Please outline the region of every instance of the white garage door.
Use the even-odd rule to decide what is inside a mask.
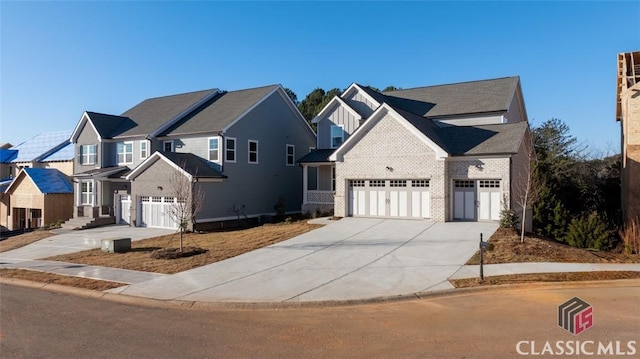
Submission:
[[[139,226],[144,227],[166,228],[171,229],[177,229],[178,227],[177,223],[171,218],[171,211],[172,207],[176,201],[174,197],[144,196],[140,198],[139,217]]]
[[[429,179],[405,180],[370,179],[372,180],[349,180],[349,207],[348,214],[351,216],[413,218],[430,218],[430,204]]]

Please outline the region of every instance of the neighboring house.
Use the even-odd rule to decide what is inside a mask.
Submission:
[[[315,134],[279,84],[257,88],[227,92],[214,89],[149,99],[142,102],[119,116],[87,112],[83,114],[72,135],[77,157],[74,177],[76,192],[74,216],[95,224],[126,223],[136,226],[176,228],[176,223],[170,219],[170,208],[177,199],[171,183],[176,173],[186,178],[205,194],[204,204],[196,219],[199,229],[229,220],[275,213],[274,205],[284,203],[287,212],[299,212],[302,201],[302,172],[296,164],[297,157],[315,144]]]
[[[338,97],[333,98],[313,120],[318,125],[317,148],[299,160],[304,172],[304,197],[303,212],[332,211],[337,216],[349,216],[430,219],[437,221],[498,221],[503,199],[507,201],[509,208],[515,211],[519,209],[511,193],[520,192],[519,180],[529,162],[526,150],[531,143],[524,101],[518,76],[495,79],[417,88],[381,93],[354,83]]]
[[[5,193],[10,200],[10,210],[6,214],[6,227],[10,230],[36,228],[66,221],[72,216],[73,202],[73,185],[67,176],[57,169],[37,168],[24,167],[18,174],[8,187]]]
[[[50,169],[58,171],[64,176],[70,176],[73,172],[73,165],[74,153],[73,146],[70,142],[71,131],[55,131],[57,132],[42,133],[16,146],[5,149],[0,149],[0,170],[2,177],[0,181],[0,191],[2,192],[0,202],[0,224],[3,228],[14,229],[31,228],[44,220],[54,219],[50,222],[42,222],[46,225],[69,218],[73,207],[62,209],[51,216],[42,217],[42,213],[54,213],[43,208],[45,195],[50,194],[42,192],[38,196],[43,197],[39,200],[17,201],[13,193],[18,193],[24,198],[22,189],[16,190],[14,183],[22,169]],[[44,172],[48,174],[43,180],[54,177],[53,172]],[[67,202],[56,200],[61,205]],[[55,197],[64,197],[57,193]],[[49,198],[46,203],[52,203]],[[17,212],[12,211],[15,207]],[[12,191],[7,190],[11,187]]]
[[[623,216],[627,222],[635,218],[640,219],[640,51],[618,54],[618,61],[617,68],[616,119],[621,125],[621,141],[622,163],[621,177],[622,191],[621,195]]]

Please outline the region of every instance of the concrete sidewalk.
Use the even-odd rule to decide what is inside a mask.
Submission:
[[[328,225],[289,240],[266,247],[226,260],[172,275],[168,275],[33,259],[53,255],[47,249],[65,253],[100,246],[99,237],[123,235],[138,239],[173,232],[164,230],[133,229],[123,226],[117,226],[97,231],[73,231],[85,237],[56,236],[16,250],[0,254],[0,267],[29,269],[60,274],[127,283],[128,285],[106,291],[132,296],[158,299],[209,302],[242,302],[247,303],[268,302],[281,303],[362,300],[385,297],[393,297],[452,289],[449,279],[479,277],[479,266],[463,265],[477,251],[480,232],[488,239],[497,228],[497,224],[464,222],[438,223],[427,221],[378,219],[372,218],[345,218],[339,221],[323,221]],[[640,264],[540,263],[485,264],[484,269],[485,276],[532,273],[599,271],[640,271]]]

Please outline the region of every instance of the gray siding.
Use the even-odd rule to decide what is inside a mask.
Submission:
[[[76,142],[74,145],[75,153],[76,155],[74,161],[75,161],[74,165],[75,173],[80,173],[97,168],[102,167],[101,164],[103,160],[103,156],[102,147],[100,142],[98,136],[89,123],[87,122],[80,131]],[[96,163],[89,165],[84,165],[80,163],[80,145],[96,145],[96,150],[97,154]]]
[[[336,108],[318,122],[318,140],[317,147],[320,149],[324,149],[331,148],[331,125],[343,125],[345,134],[344,137],[344,141],[359,127],[360,121],[353,113],[342,106],[337,106]]]
[[[355,110],[364,118],[368,118],[375,110],[377,106],[366,98],[360,91],[354,92],[354,94],[343,99],[350,106]]]
[[[516,91],[509,107],[508,111],[505,115],[508,121],[506,122],[511,123],[524,121],[527,120],[523,118],[522,103],[521,99],[517,91]]]
[[[284,200],[286,212],[299,212],[302,204],[302,169],[299,165],[286,166],[286,144],[295,145],[296,160],[308,152],[309,147],[314,147],[315,137],[306,124],[296,116],[286,104],[281,96],[276,92],[264,101],[226,131],[225,136],[236,138],[236,162],[224,164],[223,171],[227,178],[220,182],[199,182],[198,184],[205,194],[204,206],[196,217],[201,222],[235,218],[238,213],[249,216],[276,213],[274,208],[281,196]],[[132,185],[132,193],[134,200],[138,201],[139,196],[172,196],[168,181],[173,170],[163,161],[158,161],[136,178]],[[208,160],[208,136],[175,139],[175,152],[190,152]],[[258,164],[248,164],[248,140],[258,140]],[[224,142],[221,137],[220,150],[224,153]],[[163,187],[163,191],[158,190],[158,186]]]

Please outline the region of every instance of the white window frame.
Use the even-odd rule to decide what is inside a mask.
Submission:
[[[141,140],[139,144],[140,146],[140,159],[146,159],[149,155],[149,145],[150,147],[149,141],[145,140]],[[143,149],[144,146],[144,151]]]
[[[80,184],[80,204],[83,205],[93,205],[93,204],[95,189],[94,181],[81,181]],[[82,187],[86,184],[89,187],[87,191]],[[85,200],[85,195],[87,200],[86,202]]]
[[[133,163],[133,142],[131,141],[127,141],[123,142],[120,142],[116,143],[117,161],[119,165],[124,164],[129,164]],[[130,148],[130,152],[127,152],[126,149],[129,144]],[[124,149],[124,152],[120,153],[120,148]],[[120,156],[122,155],[123,157],[123,161],[120,161]],[[126,160],[128,155],[130,156],[130,160]]]
[[[331,125],[330,130],[330,148],[335,149],[333,148],[337,148],[344,143],[344,125],[340,124],[342,125]],[[340,128],[341,132],[341,136],[340,137],[341,141],[339,145],[338,146],[334,146],[334,138],[338,138],[338,137],[333,135],[333,129],[335,128]]]
[[[97,160],[97,145],[95,144],[89,144],[87,145],[80,145],[80,164],[83,165],[92,165],[96,164]],[[85,150],[90,148],[94,149],[93,150],[93,153],[89,153]]]
[[[236,138],[232,137],[226,137],[224,142],[225,160],[226,162],[233,163],[237,162],[237,143]],[[233,147],[231,150],[228,146],[229,141],[233,143]],[[229,159],[229,152],[233,153],[233,159]]]
[[[170,144],[171,147],[169,151],[167,152],[175,152],[174,140],[169,140],[167,141],[163,141],[163,151],[166,152],[166,145],[169,144]]]
[[[255,140],[248,140],[248,148],[247,146],[248,152],[247,150],[248,155],[247,160],[249,164],[258,164],[259,162],[259,141]],[[251,150],[251,143],[255,143],[256,147],[256,150],[254,151]],[[251,161],[251,154],[255,152],[255,161]]]
[[[208,138],[207,145],[207,157],[209,161],[214,162],[220,162],[221,156],[221,152],[220,139],[222,139],[218,136],[214,137],[212,137]],[[211,153],[213,151],[211,147],[212,141],[214,141],[214,139],[217,144],[216,149],[215,148],[216,154],[217,154],[215,158],[212,158]]]
[[[295,145],[287,144],[286,143],[285,150],[285,165],[288,166],[294,166],[295,164]],[[291,153],[289,153],[289,149],[293,149]]]

